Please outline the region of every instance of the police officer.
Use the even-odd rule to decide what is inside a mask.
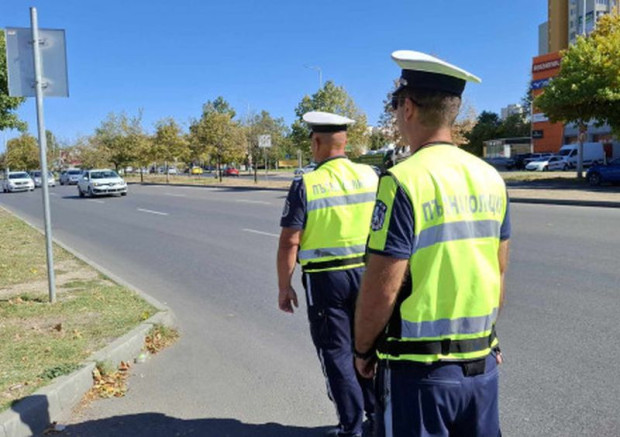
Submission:
[[[494,328],[503,300],[503,280],[507,263],[510,228],[507,193],[503,180],[492,167],[452,144],[451,128],[457,116],[466,81],[481,82],[474,75],[429,55],[411,51],[397,51],[391,55],[402,69],[400,84],[393,94],[392,103],[400,133],[410,146],[412,156],[392,168],[380,181],[368,245],[369,259],[358,301],[355,319],[355,345],[356,367],[363,376],[372,377],[378,357],[377,396],[385,436],[499,436],[498,387],[498,351]]]
[[[347,139],[346,128],[355,121],[338,115],[324,112],[308,112],[302,118],[311,128],[311,147],[313,158],[318,165],[315,170],[295,179],[288,194],[281,220],[281,231],[277,259],[279,290],[279,309],[292,313],[298,305],[297,295],[291,284],[297,258],[303,271],[302,279],[306,294],[308,316],[311,334],[326,379],[329,398],[334,402],[339,420],[338,428],[331,431],[329,435],[348,436],[361,436],[365,411],[368,419],[372,420],[374,411],[374,395],[371,381],[356,375],[352,351],[352,329],[355,304],[364,268],[364,257],[369,225],[376,194],[378,178],[371,166],[354,163],[347,159],[344,152]]]

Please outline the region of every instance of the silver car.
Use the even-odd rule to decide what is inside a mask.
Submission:
[[[42,187],[42,173],[40,170],[30,171],[30,175],[34,182],[36,188]],[[56,187],[56,182],[54,176],[52,172],[48,171],[48,186],[52,187]]]
[[[122,196],[127,196],[127,184],[115,171],[108,169],[95,169],[84,171],[83,175],[77,185],[79,196],[83,197],[87,195],[91,197],[99,195],[114,194],[119,194]]]
[[[82,175],[83,171],[79,169],[69,169],[62,172],[60,176],[60,184],[63,185],[68,184],[72,185],[77,184],[80,179]]]

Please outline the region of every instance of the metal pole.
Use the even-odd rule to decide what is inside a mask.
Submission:
[[[48,176],[48,170],[46,154],[46,139],[44,122],[43,107],[42,72],[39,42],[38,21],[36,8],[30,7],[35,77],[36,103],[40,158],[42,177],[42,189],[45,229],[48,274],[49,296],[50,303],[55,303],[56,298],[55,293],[55,284],[52,237],[49,199]]]

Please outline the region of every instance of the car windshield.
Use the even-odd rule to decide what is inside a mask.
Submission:
[[[566,156],[570,154],[573,149],[563,149],[558,152],[558,155],[562,156]]]
[[[79,175],[83,172],[80,170],[69,170],[67,173],[67,174],[72,175]]]
[[[41,177],[41,172],[39,171],[34,171],[33,173],[32,171],[32,176],[35,177]]]
[[[8,179],[19,179],[28,178],[29,176],[27,173],[23,172],[20,172],[16,173],[10,173],[8,177],[10,178]]]
[[[90,177],[93,179],[116,178],[119,176],[113,171],[96,171],[90,173]]]

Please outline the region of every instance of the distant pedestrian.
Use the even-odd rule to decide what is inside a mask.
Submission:
[[[339,421],[338,428],[327,434],[337,436],[361,436],[365,411],[371,428],[375,403],[372,382],[359,377],[355,371],[352,349],[352,328],[355,304],[364,267],[364,256],[370,220],[375,199],[378,177],[370,166],[354,163],[346,158],[347,127],[354,121],[334,114],[320,112],[309,112],[302,118],[310,126],[313,158],[318,165],[314,171],[307,172],[294,180],[286,200],[281,220],[281,232],[277,260],[279,288],[279,306],[282,311],[293,313],[298,304],[297,295],[290,282],[298,259],[301,265],[303,284],[306,292],[307,308],[311,334],[326,379],[329,398],[335,403]]]
[[[368,245],[369,257],[355,315],[355,343],[356,367],[363,376],[373,377],[378,357],[377,392],[380,426],[387,437],[467,436],[494,437],[501,436],[498,407],[498,363],[502,361],[497,348],[495,323],[503,301],[504,274],[507,264],[510,229],[509,206],[504,182],[496,170],[478,158],[458,148],[452,143],[451,129],[458,113],[466,81],[481,82],[474,75],[429,55],[410,51],[398,51],[391,55],[402,69],[400,85],[393,94],[392,103],[400,133],[411,149],[411,156],[390,169],[380,181]]]

